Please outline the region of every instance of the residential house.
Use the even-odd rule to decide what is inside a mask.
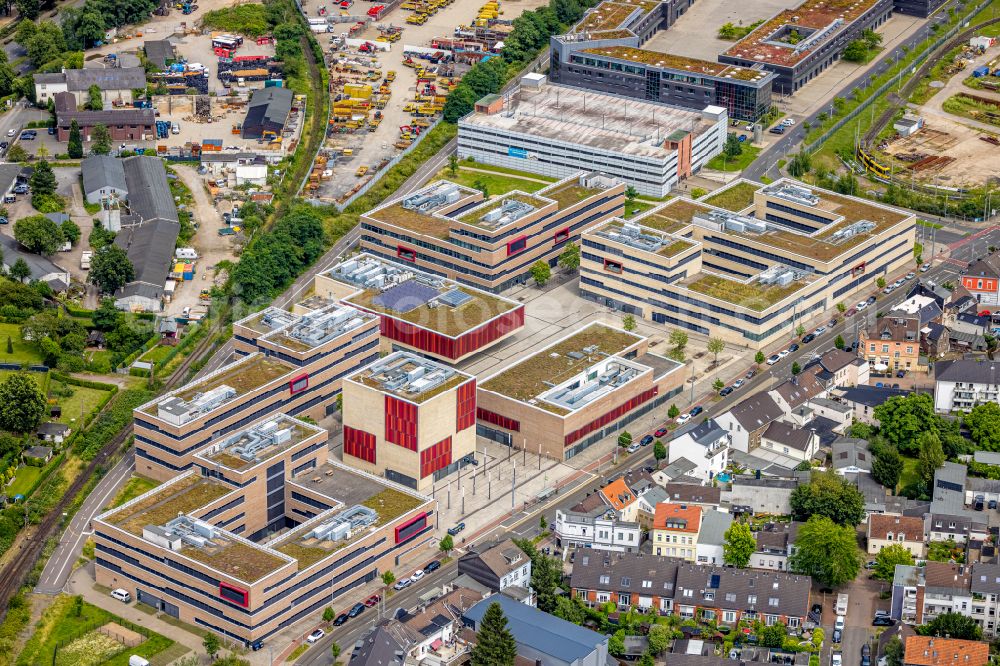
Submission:
[[[903,662],[904,666],[987,666],[990,662],[990,647],[988,643],[982,641],[966,640],[928,636],[915,635],[906,638]]]
[[[74,95],[77,106],[81,106],[89,102],[90,88],[95,85],[100,91],[105,107],[115,102],[131,105],[134,90],[144,90],[146,86],[145,70],[141,67],[112,67],[104,68],[94,67],[82,69],[65,69],[59,72],[47,73],[36,73],[33,78],[35,89],[35,99],[40,105],[44,105],[59,92],[68,92]]]
[[[128,189],[122,160],[106,155],[93,155],[84,159],[81,164],[81,168],[83,183],[83,193],[88,203],[96,204],[105,200],[116,199],[124,201],[128,199]]]
[[[928,367],[920,365],[920,347],[919,332],[921,327],[919,319],[914,316],[904,316],[894,313],[878,318],[873,326],[860,330],[858,353],[860,357],[867,359],[872,370],[882,373],[890,371],[894,372],[899,370],[914,371],[926,371]]]
[[[563,548],[592,548],[600,550],[623,551],[632,552],[638,550],[642,539],[642,528],[638,522],[621,520],[618,514],[605,500],[602,492],[591,494],[569,510],[557,509],[555,522],[553,528],[557,545]]]
[[[696,427],[681,434],[670,442],[668,448],[668,463],[674,463],[685,458],[696,466],[689,474],[703,481],[709,481],[726,468],[730,439],[730,434],[713,419],[707,419]]]
[[[477,548],[473,547],[458,559],[458,573],[467,575],[494,592],[499,592],[513,586],[530,589],[531,573],[531,559],[509,539]]]
[[[957,613],[969,615],[973,600],[970,569],[964,565],[947,562],[927,561],[924,566],[897,565],[893,581],[890,609],[890,616],[902,622],[917,625],[927,623],[943,613]]]
[[[416,612],[408,613],[399,620],[409,632],[412,637],[412,645],[407,651],[408,663],[443,664],[460,663],[471,648],[457,636],[463,628],[462,615],[483,599],[483,595],[471,589],[456,587],[443,596],[417,608]]]
[[[761,448],[766,451],[773,452],[791,459],[798,463],[809,461],[817,452],[819,448],[819,437],[813,432],[805,428],[795,427],[782,421],[773,421],[761,436]]]
[[[856,420],[873,425],[879,425],[874,416],[874,409],[894,397],[902,397],[908,395],[913,391],[886,387],[864,386],[860,385],[853,387],[838,386],[835,391],[836,397],[853,410],[853,416]]]
[[[697,538],[696,549],[696,560],[699,564],[724,565],[724,555],[725,533],[733,523],[733,517],[730,513],[711,509],[703,510],[700,531]]]
[[[926,551],[924,530],[925,522],[921,517],[887,514],[874,514],[869,516],[867,527],[867,552],[872,555],[876,555],[885,547],[891,545],[898,545],[907,549],[915,558],[922,559]]]
[[[26,461],[37,460],[46,463],[52,458],[53,452],[52,447],[41,445],[35,445],[22,450],[22,459]]]
[[[946,461],[942,467],[936,470],[932,489],[932,499],[925,529],[929,541],[943,541],[952,540],[962,545],[970,540],[985,540],[988,535],[988,521],[983,512],[977,512],[967,508],[968,471],[966,465]]]
[[[828,386],[851,386],[868,384],[869,376],[869,366],[864,360],[849,352],[835,348],[823,353],[818,362],[822,369],[816,376]]]
[[[546,666],[606,666],[609,658],[608,651],[609,636],[589,630],[555,616],[517,602],[503,595],[496,594],[482,600],[463,614],[462,619],[464,625],[478,632],[483,618],[491,603],[499,603],[508,622],[507,626],[516,641],[518,656]]]
[[[799,478],[794,476],[778,477],[760,476],[752,474],[732,476],[731,483],[731,489],[722,493],[723,502],[727,502],[734,507],[738,506],[747,507],[755,514],[782,515],[790,515],[792,510],[790,502],[792,493],[801,482]],[[804,482],[808,482],[807,476]]]
[[[782,410],[783,414],[787,416],[792,414],[800,405],[804,405],[814,398],[826,396],[827,387],[816,375],[823,369],[817,364],[808,371],[804,371],[788,380],[776,386],[768,392]]]
[[[983,629],[984,637],[995,638],[1000,631],[998,627],[1000,608],[1000,565],[993,563],[983,563],[979,562],[973,564],[970,579],[970,588],[973,597],[971,615]]]
[[[762,434],[772,422],[782,417],[784,412],[774,399],[766,392],[759,392],[735,405],[715,419],[719,426],[728,432],[731,438],[731,447],[736,450],[748,453],[759,446]]]
[[[0,163],[0,196],[12,194],[14,189],[18,182],[23,180],[22,175],[22,165],[15,163]]]
[[[872,458],[868,448],[868,442],[862,439],[843,437],[839,437],[832,445],[833,468],[836,474],[842,475],[849,474],[870,474]]]
[[[69,142],[72,126],[75,121],[79,128],[83,142],[91,142],[94,138],[94,130],[99,125],[104,125],[113,142],[134,142],[155,140],[156,136],[155,122],[156,118],[154,109],[149,108],[137,109],[132,107],[97,111],[72,109],[56,110],[56,139],[61,142]]]
[[[701,506],[665,503],[657,505],[651,534],[652,552],[657,555],[677,557],[691,561],[696,561],[700,530],[702,526],[703,511]]]
[[[606,504],[614,511],[620,520],[634,522],[637,517],[636,493],[629,486],[625,479],[620,477],[600,489],[598,493]]]
[[[30,276],[25,280],[32,282],[38,281],[47,283],[57,291],[65,291],[70,283],[70,275],[69,271],[56,264],[47,257],[29,252],[22,247],[18,241],[8,235],[0,235],[0,250],[3,254],[0,258],[5,273],[9,273],[10,269],[20,258],[26,263],[30,271]]]
[[[983,403],[1000,401],[1000,363],[985,359],[960,359],[949,361],[940,361],[935,366],[935,383],[934,398],[935,410],[941,413],[947,413],[957,411],[970,411],[975,406]]]
[[[641,528],[647,531],[652,528],[656,505],[669,501],[669,496],[666,490],[662,487],[658,485],[653,485],[644,492],[640,494],[637,500],[637,521]],[[699,488],[706,488],[697,484],[682,484],[686,486],[693,486]]]
[[[921,327],[925,326],[930,323],[940,321],[944,310],[944,300],[935,293],[927,293],[921,290],[918,284],[905,299],[890,310],[889,315],[915,317]]]
[[[355,644],[349,660],[349,666],[404,666],[407,654],[413,646],[415,639],[403,624],[393,619],[388,618],[381,620],[366,634],[361,637]]]
[[[64,424],[56,422],[46,422],[38,425],[36,432],[36,436],[43,441],[61,444],[68,436],[70,432],[70,428]]]
[[[671,482],[662,487],[666,496],[662,501],[670,502],[676,504],[698,505],[707,511],[714,511],[721,502],[722,491],[719,487],[705,486],[691,483]]]
[[[789,571],[788,559],[793,552],[798,530],[802,523],[793,521],[791,522],[778,522],[765,524],[763,529],[754,532],[756,543],[756,548],[750,560],[749,567],[757,569],[764,569],[780,571]]]
[[[695,463],[684,458],[679,459],[653,472],[651,475],[655,483],[661,486],[674,481],[685,483],[690,483],[701,484],[705,482],[704,479],[696,477],[695,473],[698,467]]]
[[[985,257],[971,263],[961,277],[961,284],[975,299],[978,306],[995,306],[1000,304],[1000,255],[992,253]]]

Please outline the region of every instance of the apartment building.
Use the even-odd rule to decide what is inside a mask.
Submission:
[[[641,194],[664,197],[679,183],[698,171],[713,157],[721,152],[726,139],[728,116],[725,108],[707,104],[696,110],[640,100],[527,79],[512,93],[490,96],[478,102],[474,111],[459,121],[458,155],[480,162],[564,179],[581,171],[594,171],[633,187]]]
[[[389,201],[361,215],[361,250],[379,258],[408,264],[414,268],[495,293],[529,281],[531,265],[541,260],[553,266],[568,243],[577,242],[584,230],[623,212],[625,185],[613,178],[593,172],[581,173],[596,166],[567,168],[552,174],[562,179],[534,193],[513,191],[487,200],[480,191],[445,181],[437,181],[413,193]],[[476,152],[476,161],[493,163]]]
[[[802,427],[797,427],[782,421],[773,421],[761,435],[761,447],[762,451],[775,453],[785,458],[798,463],[809,461],[816,455],[819,449],[819,437],[815,431]]]
[[[861,199],[809,187],[788,178],[767,186],[741,180],[698,201],[678,198],[626,221],[617,218],[584,233],[581,261],[580,295],[598,303],[659,324],[681,328],[759,349],[789,340],[799,325],[843,302],[848,303],[866,293],[879,278],[909,265],[915,234],[915,215]]]
[[[671,440],[668,450],[668,463],[673,464],[682,460],[690,461],[694,466],[689,475],[707,483],[718,474],[724,471],[728,463],[731,439],[730,434],[713,419],[708,419]]]
[[[866,358],[872,370],[882,372],[902,370],[911,371],[926,371],[928,367],[920,365],[920,320],[916,317],[909,317],[892,313],[878,318],[872,326],[859,331],[858,353],[861,358]]]
[[[957,613],[969,615],[973,599],[971,588],[971,571],[964,565],[932,561],[928,561],[924,567],[897,565],[894,577],[891,598],[890,617],[908,624],[918,625],[929,622],[939,615],[945,613]]]
[[[978,304],[988,307],[1000,304],[1000,256],[994,253],[972,262],[961,277],[962,286],[975,298]]]
[[[426,551],[434,529],[434,501],[405,488],[327,461],[327,431],[279,412],[224,436],[216,437],[192,457],[192,466],[154,489],[94,519],[96,581],[101,585],[129,590],[134,598],[186,623],[249,646],[260,642],[291,624],[339,601],[346,593]]]
[[[926,523],[922,517],[885,514],[873,514],[868,517],[867,532],[867,552],[871,555],[876,555],[884,548],[891,545],[898,545],[907,549],[915,558],[920,559],[924,557],[926,549],[924,528]]]
[[[783,622],[790,628],[800,627],[806,620],[809,607],[811,581],[809,577],[762,570],[697,565],[678,559],[645,554],[615,553],[594,553],[576,557],[570,583],[572,595],[590,606],[612,602],[622,611],[633,607],[644,611],[653,609],[662,614],[677,614],[684,619],[699,617],[716,621],[727,626],[734,626],[742,619],[759,619],[767,625]]]
[[[788,561],[794,551],[794,546],[801,523],[794,521],[786,523],[782,522],[765,524],[762,529],[754,533],[756,548],[750,559],[749,568],[764,569],[780,571],[789,571]]]
[[[476,449],[476,378],[452,368],[408,352],[395,352],[367,366],[346,378],[343,385],[343,408],[344,462],[352,466],[420,491],[429,490],[434,482],[456,471],[473,459]]]
[[[656,506],[651,534],[652,551],[654,555],[675,557],[690,561],[696,561],[699,536],[702,527],[703,511],[700,506],[680,504],[662,503]]]
[[[734,475],[731,479],[731,490],[723,492],[723,500],[728,501],[730,505],[749,507],[753,512],[774,515],[788,515],[792,513],[791,504],[791,495],[801,482],[808,482],[807,478],[803,480],[791,475],[782,477],[774,476],[765,476],[758,474]]]
[[[386,346],[393,351],[408,350],[448,363],[459,363],[513,335],[524,327],[524,307],[521,303],[418,270],[407,264],[384,260],[369,254],[361,254],[316,275],[312,298],[320,303],[339,300],[355,308],[377,315],[380,321],[380,332]]]
[[[639,335],[594,322],[479,381],[477,395],[477,434],[509,446],[523,448],[557,460],[567,460],[595,443],[625,427],[636,418],[665,403],[683,389],[683,364],[648,352],[648,339]]]
[[[761,437],[771,424],[784,416],[783,410],[767,392],[761,391],[744,400],[715,418],[720,427],[729,433],[732,448],[741,452],[748,453],[761,445]]]
[[[766,70],[775,74],[773,88],[782,94],[792,94],[838,60],[849,43],[859,38],[865,30],[877,28],[888,20],[893,10],[893,0],[833,0],[806,0],[801,5],[779,12],[717,57],[721,63],[747,67],[761,66]]]
[[[636,520],[622,520],[617,512],[604,501],[602,493],[594,493],[568,510],[557,509],[553,530],[557,546],[564,548],[585,548],[623,552],[637,552],[642,542],[642,528]]]
[[[935,363],[935,383],[934,396],[935,410],[942,413],[961,411],[970,411],[975,405],[1000,401],[1000,366],[988,359],[958,359]]]

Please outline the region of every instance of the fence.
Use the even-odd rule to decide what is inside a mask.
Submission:
[[[110,630],[104,630],[112,624],[119,629],[128,631],[142,637],[135,645],[123,644],[121,649],[112,654],[102,656],[108,661],[121,654],[130,648],[140,644],[150,637],[150,630],[118,617],[112,616],[95,621],[86,625],[72,637],[58,643],[54,646],[51,661],[52,666],[56,666],[59,650],[89,633],[96,631],[120,641],[119,635]]]
[[[936,51],[940,46],[948,41],[962,29],[963,24],[991,4],[990,0],[984,0],[972,11],[921,53],[915,57],[912,63],[899,71],[842,118],[837,121],[816,140],[804,147],[805,151],[811,153],[817,150],[838,131],[855,118],[900,81],[907,71],[913,71]]]

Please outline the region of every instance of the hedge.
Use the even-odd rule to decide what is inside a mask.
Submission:
[[[65,452],[61,452],[51,460],[47,466],[43,468],[39,476],[24,494],[25,499],[26,498],[30,497],[39,486],[50,476],[52,472],[60,466],[65,458]]]
[[[95,311],[77,307],[70,304],[64,305],[66,312],[74,317],[91,318]]]
[[[119,387],[115,384],[82,379],[56,371],[51,371],[52,378],[63,383],[98,390],[117,392]]]

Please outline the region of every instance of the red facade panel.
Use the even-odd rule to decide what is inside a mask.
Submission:
[[[524,325],[524,306],[519,306],[513,310],[475,329],[456,338],[452,338],[418,326],[380,314],[380,332],[382,336],[426,353],[450,359],[457,359],[478,350]]]
[[[249,607],[249,591],[234,586],[220,580],[219,589],[219,597],[225,600],[233,603],[241,607],[245,608]]]
[[[374,434],[361,430],[355,429],[345,425],[343,428],[344,450],[344,454],[353,456],[372,464],[376,464],[376,438]]]
[[[459,337],[456,341],[456,354],[450,358],[458,358],[478,350],[488,345],[511,332],[524,326],[524,309],[522,305],[517,308]]]
[[[448,466],[452,461],[452,441],[450,436],[420,452],[420,478],[424,478],[438,470]]]
[[[512,419],[482,408],[477,407],[477,418],[482,421],[492,424],[504,429],[516,432],[520,432],[520,425],[519,421]]]
[[[458,387],[457,392],[456,419],[456,432],[460,432],[465,429],[471,427],[475,424],[476,416],[476,381],[472,380]]]
[[[412,451],[417,451],[417,405],[386,395],[385,400],[385,439],[390,442]]]
[[[590,433],[601,428],[624,415],[658,395],[658,386],[645,391],[606,413],[597,419],[574,431],[565,436],[564,446],[568,446]]]

